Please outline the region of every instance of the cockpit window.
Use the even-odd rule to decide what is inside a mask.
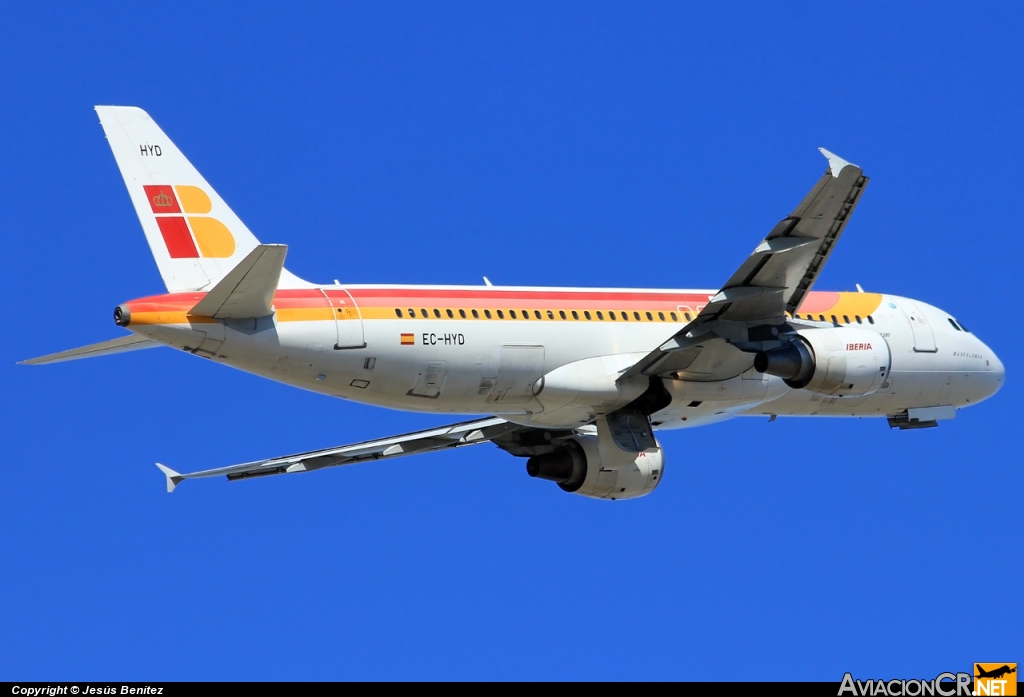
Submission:
[[[962,322],[958,322],[958,326],[965,332],[970,333],[970,331]]]
[[[962,331],[960,327],[958,325],[952,318],[948,318],[949,323],[953,326],[952,327],[958,331]]]

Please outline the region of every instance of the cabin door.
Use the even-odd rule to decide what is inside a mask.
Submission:
[[[336,342],[334,346],[336,350],[355,348],[364,348],[366,345],[364,337],[362,321],[358,307],[350,294],[342,288],[332,288],[328,290],[321,289],[331,306],[336,328]]]
[[[909,321],[913,335],[915,352],[926,352],[931,353],[938,352],[933,331],[926,317],[915,304],[907,301],[901,301],[899,306]]]

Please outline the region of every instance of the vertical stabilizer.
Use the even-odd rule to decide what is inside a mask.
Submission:
[[[97,106],[96,110],[163,279],[169,291],[208,290],[260,244],[255,237],[145,111],[136,107]],[[281,278],[282,287],[295,287],[307,284],[283,270]]]

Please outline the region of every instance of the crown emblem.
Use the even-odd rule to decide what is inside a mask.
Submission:
[[[154,207],[169,207],[173,206],[173,199],[164,192],[160,192],[152,198]]]

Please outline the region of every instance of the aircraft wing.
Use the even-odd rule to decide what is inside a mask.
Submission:
[[[642,374],[708,381],[728,379],[752,367],[753,355],[750,350],[773,340],[786,320],[786,313],[794,313],[813,286],[851,216],[868,181],[860,168],[824,149],[819,149],[828,160],[829,167],[822,177],[792,213],[777,224],[692,322],[626,372],[620,380]]]
[[[570,435],[571,431],[559,432],[520,426],[496,417],[491,417],[417,432],[354,444],[185,474],[179,473],[162,464],[156,463],[167,478],[167,490],[171,493],[179,483],[187,479],[224,476],[231,480],[243,479],[277,474],[306,472],[331,467],[385,459],[491,442],[515,455],[532,454],[553,448],[559,436]]]

